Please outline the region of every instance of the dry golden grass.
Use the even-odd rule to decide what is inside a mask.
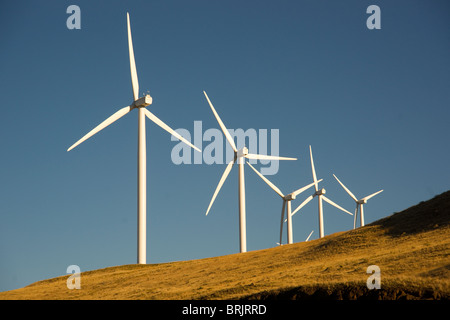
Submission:
[[[317,240],[250,252],[190,261],[144,265],[127,265],[107,268],[81,273],[81,290],[69,290],[66,285],[67,275],[34,283],[24,288],[0,293],[0,299],[156,299],[160,300],[205,299],[303,299],[311,298],[348,299],[370,298],[381,299],[417,298],[422,299],[450,299],[450,190],[432,199],[358,229],[333,234]],[[378,265],[381,270],[381,290],[367,290],[366,283],[368,276],[366,270],[369,265]]]

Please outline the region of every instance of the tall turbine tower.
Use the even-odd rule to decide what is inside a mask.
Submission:
[[[301,193],[316,184],[314,182],[291,193],[285,196],[278,187],[277,187],[271,182],[263,175],[254,168],[251,164],[247,162],[247,163],[267,185],[279,195],[283,200],[281,216],[280,231],[280,246],[282,243],[282,233],[284,221],[284,215],[286,210],[287,222],[287,243],[292,245],[293,241],[292,214],[291,211],[291,201],[296,199],[297,196]],[[318,182],[323,181],[320,179]]]
[[[318,190],[318,181],[316,175],[313,158],[311,146],[309,146],[310,150],[310,157],[311,161],[312,173],[315,184],[315,193],[307,198],[304,202],[297,207],[292,214],[293,215],[315,197],[317,196],[318,200],[319,226],[319,230],[320,238],[324,237],[324,229],[323,214],[323,210],[322,199],[339,209],[349,214],[349,215],[353,215],[352,213],[336,204],[325,196],[326,190],[323,188]]]
[[[238,198],[239,202],[239,218],[240,252],[247,252],[246,233],[246,222],[245,199],[245,187],[244,164],[245,166],[244,158],[251,159],[274,160],[298,160],[295,158],[290,158],[275,156],[253,154],[249,154],[246,146],[239,150],[238,151],[233,139],[217,113],[205,91],[203,91],[212,111],[222,130],[227,140],[234,152],[234,158],[227,166],[219,182],[208,207],[206,214],[207,216],[215,199],[227,177],[231,170],[234,163],[238,162],[239,170],[239,194]]]
[[[138,109],[138,193],[137,197],[138,207],[138,224],[137,263],[142,264],[146,264],[146,144],[145,115],[156,124],[191,147],[200,152],[200,150],[184,138],[145,108],[152,103],[152,97],[148,94],[142,97],[138,96],[139,87],[135,61],[131,33],[129,14],[127,12],[127,21],[128,41],[131,76],[133,95],[133,100],[132,104],[119,110],[97,126],[70,147],[67,151],[71,150],[95,134],[130,112],[132,109]]]
[[[366,204],[369,199],[382,192],[383,190],[378,191],[372,194],[362,198],[358,200],[350,190],[333,174],[333,175],[339,183],[350,196],[356,203],[356,207],[354,219],[354,230],[356,227],[356,223],[358,212],[359,210],[360,214],[360,227],[364,226],[364,212],[363,205]]]

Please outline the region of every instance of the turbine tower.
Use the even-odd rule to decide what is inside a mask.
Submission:
[[[245,166],[244,158],[250,159],[275,160],[298,160],[295,158],[291,158],[267,155],[253,154],[248,153],[247,147],[244,147],[238,151],[233,139],[217,113],[205,91],[203,91],[212,111],[220,126],[227,140],[234,152],[234,159],[229,162],[217,186],[206,212],[207,216],[217,195],[230,172],[234,163],[238,162],[239,170],[239,185],[238,183],[239,194],[238,198],[239,204],[239,218],[240,252],[247,252],[246,235],[246,222],[245,199],[245,191],[244,164]]]
[[[297,212],[310,201],[317,196],[318,200],[319,225],[319,232],[320,238],[324,237],[323,209],[322,200],[324,200],[335,207],[351,215],[353,215],[352,213],[336,204],[325,196],[326,191],[324,188],[318,189],[318,182],[316,175],[313,159],[311,146],[309,146],[310,150],[310,157],[311,161],[312,173],[314,181],[315,189],[315,193],[310,196],[292,212],[292,216]]]
[[[354,230],[356,227],[356,222],[358,213],[358,209],[359,209],[360,215],[360,227],[364,226],[364,216],[363,205],[366,204],[369,199],[382,192],[383,190],[378,191],[372,194],[358,200],[350,190],[333,174],[333,175],[339,183],[350,196],[356,203],[356,208],[354,218]]]
[[[131,33],[129,14],[127,12],[127,21],[128,41],[131,77],[133,96],[133,102],[128,106],[121,109],[109,117],[71,146],[67,151],[71,150],[92,136],[122,117],[134,109],[138,109],[138,193],[137,197],[138,207],[138,224],[137,263],[142,264],[146,264],[146,144],[145,115],[156,124],[171,134],[201,153],[201,151],[193,145],[149,111],[145,108],[152,103],[152,97],[148,94],[141,97],[138,96],[139,87],[135,61]]]
[[[291,193],[285,196],[278,187],[277,187],[259,172],[249,163],[247,163],[258,175],[263,181],[283,199],[280,228],[280,246],[282,243],[282,234],[284,219],[284,215],[286,210],[287,222],[287,243],[292,245],[293,241],[292,217],[291,208],[291,201],[296,199],[296,197],[301,193],[316,184],[314,182]],[[324,179],[320,179],[318,182],[322,181]]]

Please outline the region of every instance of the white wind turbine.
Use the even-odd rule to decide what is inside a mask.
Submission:
[[[301,193],[316,184],[314,182],[301,188],[285,196],[278,187],[277,187],[259,172],[249,163],[247,163],[258,175],[263,181],[283,199],[280,228],[280,244],[282,244],[282,233],[284,221],[284,215],[286,210],[287,222],[287,243],[292,245],[293,241],[292,214],[291,211],[291,201],[296,199],[296,197]],[[320,179],[318,182],[322,181],[324,179]]]
[[[137,262],[140,264],[146,264],[146,144],[145,115],[156,124],[191,147],[200,152],[200,150],[189,142],[149,111],[145,108],[152,103],[152,97],[148,94],[141,97],[138,96],[139,87],[135,61],[131,34],[129,14],[127,12],[127,21],[128,41],[130,65],[133,94],[133,100],[132,104],[119,110],[97,126],[70,147],[67,151],[71,150],[92,136],[128,113],[134,109],[138,109],[138,198],[138,239]]]
[[[356,227],[356,222],[358,213],[358,209],[359,209],[360,215],[360,227],[364,226],[364,214],[363,205],[366,204],[369,199],[382,192],[383,190],[378,191],[372,194],[358,200],[350,190],[333,174],[333,175],[339,183],[344,189],[351,197],[356,203],[356,208],[354,218],[354,230]]]
[[[310,238],[313,232],[313,229],[311,232],[305,241],[305,242],[309,241]]]
[[[239,183],[238,187],[239,191],[239,213],[240,247],[240,252],[247,252],[246,237],[246,223],[245,200],[245,186],[244,167],[245,163],[243,158],[251,159],[270,160],[298,160],[295,158],[291,158],[268,155],[252,154],[248,153],[248,149],[244,147],[238,150],[233,139],[217,113],[205,91],[203,92],[220,126],[227,140],[234,152],[234,158],[227,166],[217,186],[206,212],[207,216],[215,199],[227,177],[231,170],[234,163],[238,162],[239,168]]]
[[[318,182],[316,175],[313,159],[312,153],[311,146],[309,146],[310,150],[310,154],[312,171],[315,187],[315,193],[310,196],[292,212],[292,216],[310,201],[316,196],[318,197],[318,201],[319,223],[319,230],[320,238],[324,237],[323,209],[322,203],[322,199],[339,209],[351,215],[353,215],[352,213],[336,204],[325,196],[326,191],[324,188],[318,189]]]

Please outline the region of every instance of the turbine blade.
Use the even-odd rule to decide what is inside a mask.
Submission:
[[[277,187],[264,176],[258,171],[248,162],[247,163],[257,174],[263,181],[277,193],[280,197],[284,198],[284,195],[278,187]]]
[[[382,192],[384,190],[380,190],[380,191],[374,193],[370,195],[363,198],[362,200],[368,201],[367,200]]]
[[[251,159],[269,160],[297,160],[297,158],[282,157],[269,155],[250,154],[249,154],[245,155],[246,158]]]
[[[312,230],[311,232],[305,241],[306,242],[309,240],[313,232]]]
[[[315,185],[315,182],[314,182],[310,184],[293,192],[293,195],[297,196],[299,194],[303,192],[312,186]],[[324,179],[321,179],[317,181],[317,183],[322,181]]]
[[[133,95],[134,100],[137,100],[139,97],[139,86],[136,67],[134,53],[132,40],[130,22],[129,14],[127,11],[127,23],[128,37],[129,55],[130,63],[131,79],[132,83]]]
[[[358,200],[354,195],[340,180],[333,174],[333,175],[335,178],[344,189],[354,200],[355,201],[357,202]]]
[[[225,126],[214,108],[205,91],[203,91],[204,94],[215,116],[226,138],[229,143],[234,151],[237,152],[237,149],[233,139]]]
[[[283,199],[282,211],[281,214],[280,231],[280,246],[282,243],[282,234],[284,219],[285,210],[286,200]]]
[[[291,216],[292,216],[304,206],[310,201],[314,198],[314,195],[312,195],[310,196],[303,201],[291,214]]]
[[[315,170],[313,158],[312,152],[311,145],[309,146],[310,150],[310,156],[312,171],[313,178],[315,185],[315,190],[318,191],[318,184]]]
[[[209,205],[207,210],[206,214],[207,216],[213,203],[223,184],[231,170],[233,165],[235,162],[233,159],[227,166],[217,186]]]
[[[168,132],[186,144],[198,151],[201,152],[201,150],[199,149],[184,138],[174,130],[172,129],[161,120],[145,108],[144,107],[144,111],[147,117],[160,127]]]
[[[66,151],[69,151],[71,150],[92,136],[103,129],[117,120],[131,111],[133,108],[132,106],[128,106],[121,109],[109,117],[93,129],[74,144]]]
[[[323,195],[322,196],[323,200],[324,200],[330,204],[343,211],[349,214],[349,215],[353,215],[352,213],[345,209],[341,207]]]

